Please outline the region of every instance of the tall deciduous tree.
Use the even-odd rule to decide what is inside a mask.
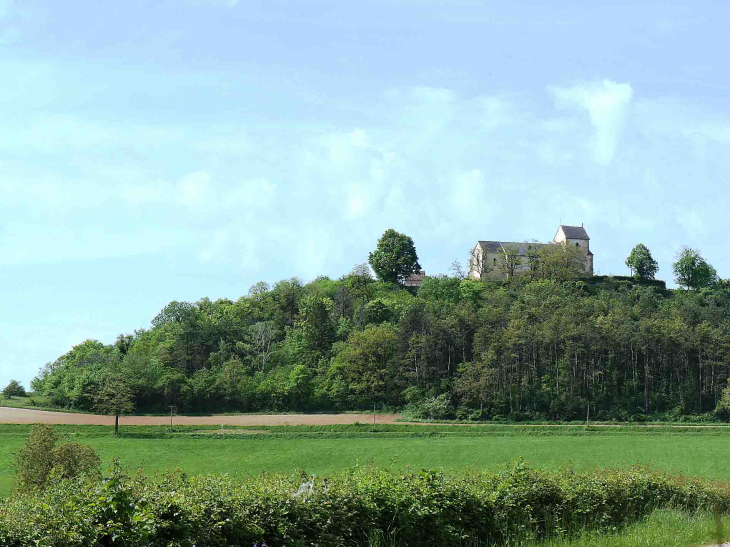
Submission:
[[[300,306],[300,319],[297,323],[297,327],[302,331],[305,351],[317,359],[328,352],[336,337],[336,330],[331,318],[333,303],[330,298],[313,295],[302,299]]]
[[[625,262],[626,266],[630,269],[632,276],[642,279],[654,279],[655,275],[659,268],[657,261],[653,259],[649,249],[644,245],[639,242],[632,250]]]
[[[554,279],[562,281],[581,277],[585,275],[586,271],[586,253],[579,248],[558,243],[556,244],[549,244],[541,246],[537,252],[539,264],[535,267],[539,270],[539,277],[550,279]]]
[[[333,360],[329,370],[327,385],[328,394],[339,407],[345,409],[355,409],[368,408],[376,402],[385,402],[387,395],[387,387],[390,364],[397,351],[397,334],[393,326],[386,324],[369,326],[365,331],[353,333],[349,342]]]
[[[115,416],[115,435],[118,435],[119,420],[119,416],[133,412],[134,408],[134,402],[132,390],[128,382],[123,374],[118,372],[110,372],[105,375],[98,391],[95,397],[95,407],[97,411]]]
[[[522,265],[522,258],[517,248],[510,246],[503,248],[503,251],[499,253],[499,260],[498,264],[499,270],[506,278],[513,278],[520,269]]]
[[[401,283],[410,275],[417,272],[421,269],[413,240],[408,236],[391,229],[387,229],[378,241],[376,250],[369,254],[369,262],[379,279],[386,282]]]
[[[673,270],[677,284],[684,287],[692,289],[698,289],[711,286],[717,282],[717,271],[700,255],[699,251],[684,246],[678,253],[676,262],[673,265]]]
[[[344,278],[344,284],[350,291],[354,299],[362,299],[366,301],[370,299],[372,291],[371,286],[374,280],[373,279],[370,272],[370,268],[367,263],[363,263],[354,266],[350,273]]]
[[[272,344],[277,334],[274,321],[263,321],[256,323],[249,328],[249,330],[257,355],[256,364],[256,368],[262,372],[266,369],[266,362],[272,350]]]

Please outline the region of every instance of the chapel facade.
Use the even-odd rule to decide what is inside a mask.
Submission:
[[[468,277],[474,279],[483,279],[502,280],[509,276],[504,267],[500,267],[500,262],[506,254],[519,257],[514,270],[515,275],[527,272],[530,267],[530,255],[535,249],[546,245],[557,244],[574,246],[580,249],[585,255],[585,275],[592,276],[594,272],[593,267],[594,257],[590,247],[590,239],[583,225],[579,226],[560,225],[551,243],[546,244],[540,243],[492,241],[478,241],[471,252]]]

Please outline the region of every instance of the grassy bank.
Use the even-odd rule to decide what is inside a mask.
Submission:
[[[534,543],[529,547],[683,547],[713,545],[717,542],[716,523],[713,514],[702,511],[692,513],[664,509],[655,511],[641,521],[612,533],[608,533],[604,530],[588,532],[573,538],[557,538]],[[723,518],[724,528],[730,531],[727,518]],[[722,542],[730,539],[730,534],[722,534]]]

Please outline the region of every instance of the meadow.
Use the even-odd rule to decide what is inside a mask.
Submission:
[[[173,433],[161,426],[124,426],[119,437],[113,437],[111,428],[104,426],[55,426],[63,439],[93,445],[105,464],[117,456],[130,471],[142,467],[147,474],[178,468],[191,475],[222,474],[243,478],[262,473],[295,473],[298,469],[321,476],[368,463],[381,467],[462,471],[468,468],[478,470],[495,469],[523,456],[532,467],[552,469],[569,466],[577,470],[611,467],[629,467],[638,463],[659,470],[716,480],[727,480],[730,475],[730,428],[719,426],[621,426],[612,428],[576,426],[543,427],[539,426],[502,426],[343,425],[339,426],[285,426],[228,428],[221,435],[220,428],[200,426],[176,427]],[[12,455],[24,442],[30,426],[0,424],[0,496],[10,493],[13,478]]]

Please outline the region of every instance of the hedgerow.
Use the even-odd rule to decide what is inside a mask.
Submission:
[[[28,545],[51,546],[251,546],[264,542],[268,545],[368,545],[375,538],[392,545],[504,545],[589,529],[615,529],[641,518],[657,508],[726,510],[730,509],[730,488],[725,484],[703,482],[654,472],[641,468],[575,473],[568,469],[556,472],[530,469],[522,460],[499,472],[451,474],[425,470],[405,473],[362,466],[324,479],[306,475],[263,475],[240,482],[225,476],[191,477],[179,471],[150,478],[139,473],[131,477],[115,463],[105,479],[65,479],[55,473],[45,491],[37,493],[16,493],[0,505],[0,545],[11,547]]]

